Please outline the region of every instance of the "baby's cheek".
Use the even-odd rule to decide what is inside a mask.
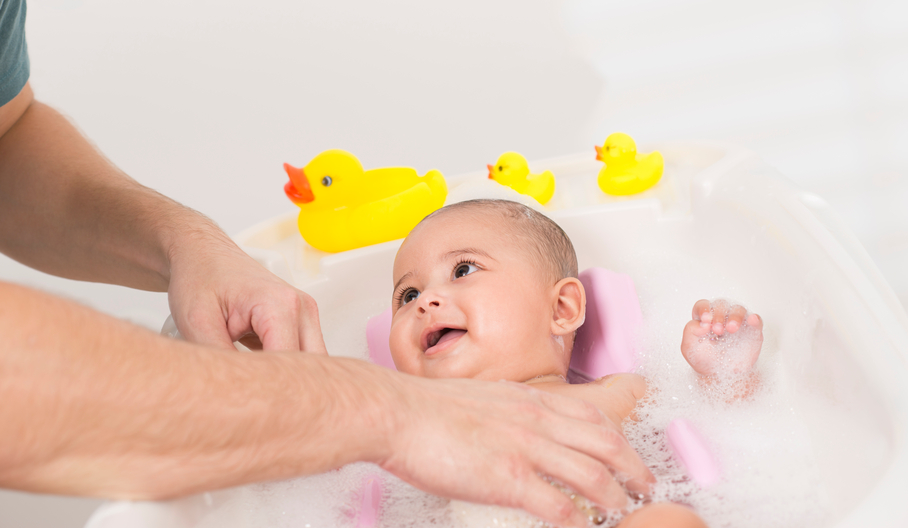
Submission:
[[[406,341],[402,335],[403,333],[400,325],[392,325],[389,337],[389,346],[392,358],[396,365],[400,365],[402,362]]]
[[[423,353],[410,337],[409,329],[404,324],[397,327],[392,326],[389,341],[391,356],[397,370],[404,373],[414,375],[421,376],[425,375],[420,359]]]

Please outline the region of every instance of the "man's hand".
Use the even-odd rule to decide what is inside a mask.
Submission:
[[[427,380],[407,377],[414,389],[403,407],[391,441],[391,455],[381,462],[382,467],[417,487],[434,494],[474,502],[521,508],[557,526],[587,526],[586,518],[568,497],[544,479],[545,475],[565,484],[603,508],[624,508],[627,504],[627,489],[634,493],[646,493],[655,479],[621,433],[620,426],[607,419],[591,404],[512,383],[493,383],[470,380]]]
[[[327,354],[321,331],[316,303],[309,295],[291,286],[268,271],[240,249],[214,225],[205,225],[197,229],[190,229],[172,245],[169,254],[170,265],[169,304],[176,324],[182,334],[190,341],[232,349],[232,343],[254,334],[265,350],[298,350],[323,354]]]

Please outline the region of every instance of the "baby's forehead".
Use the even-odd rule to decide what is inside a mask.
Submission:
[[[559,225],[543,214],[516,202],[478,199],[449,205],[431,214],[416,226],[404,242],[398,257],[404,252],[411,256],[416,252],[427,253],[438,247],[439,240],[468,246],[471,238],[478,243],[489,244],[497,251],[505,247],[521,262],[529,262],[546,276],[546,280],[553,284],[564,277],[577,277],[577,257],[572,242]]]
[[[454,238],[459,241],[464,239],[491,242],[497,246],[505,245],[510,249],[529,250],[531,232],[525,226],[521,226],[518,220],[493,209],[486,209],[477,207],[438,211],[436,215],[426,219],[414,229],[414,234],[418,229],[421,236],[438,237],[455,243]]]
[[[492,257],[508,256],[510,260],[534,263],[539,260],[533,239],[532,230],[520,225],[519,219],[514,218],[495,210],[487,210],[477,207],[444,211],[423,221],[411,233],[404,242],[400,251],[418,251],[430,245],[440,254],[453,253],[460,249],[481,248]]]
[[[455,224],[461,228],[470,227],[479,230],[489,229],[504,234],[516,232],[527,233],[527,225],[521,225],[520,220],[493,207],[474,206],[439,210],[421,222],[417,227],[432,230],[443,230],[450,229]]]

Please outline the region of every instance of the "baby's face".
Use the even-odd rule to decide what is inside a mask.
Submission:
[[[556,294],[543,273],[519,244],[526,242],[497,215],[474,210],[449,212],[433,218],[417,227],[404,242],[396,257],[393,276],[395,284],[390,346],[395,364],[400,371],[426,377],[522,381],[546,374],[564,374],[563,353],[551,330]]]

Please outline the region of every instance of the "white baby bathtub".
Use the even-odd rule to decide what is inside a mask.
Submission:
[[[551,169],[557,177],[558,191],[546,210],[573,239],[582,268],[600,266],[630,274],[636,283],[647,325],[666,325],[674,330],[651,339],[650,348],[676,348],[695,299],[723,296],[736,298],[764,317],[766,341],[760,362],[772,366],[781,383],[803,388],[813,399],[820,398],[836,409],[838,425],[830,429],[828,419],[803,411],[803,421],[822,477],[817,492],[824,495],[831,511],[822,525],[840,527],[908,527],[908,391],[908,316],[857,240],[845,229],[822,199],[797,188],[749,151],[722,145],[696,143],[661,145],[666,162],[665,176],[655,188],[633,197],[610,197],[597,190],[594,180],[601,165],[590,153],[533,163],[533,170]],[[390,302],[392,261],[400,241],[329,255],[307,247],[296,230],[295,214],[288,214],[242,232],[236,240],[270,270],[311,294],[319,303],[328,349],[332,354],[366,357],[365,323],[368,318],[383,311]],[[195,528],[241,490],[236,488],[160,503],[115,502],[102,506],[89,521],[86,528]],[[512,197],[510,190],[486,179],[485,172],[449,178],[450,201],[474,197]],[[258,526],[255,519],[236,515],[225,528]],[[795,410],[801,402],[795,395],[790,403]]]

